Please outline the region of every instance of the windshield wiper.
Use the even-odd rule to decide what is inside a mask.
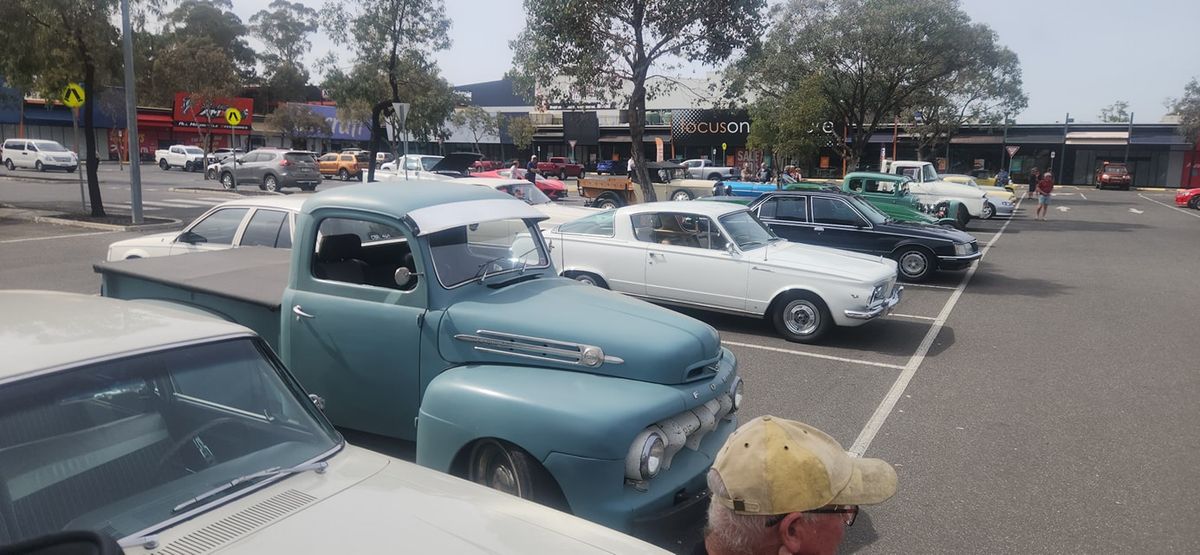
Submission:
[[[286,468],[280,467],[273,467],[235,478],[225,483],[177,505],[172,509],[172,513],[177,513],[189,507],[244,484],[250,483],[262,478],[300,473],[314,470],[319,474],[324,473],[329,464],[325,460],[312,463],[306,463]]]
[[[472,279],[478,279],[482,282],[485,281],[489,274],[489,267],[494,263],[503,260],[522,260],[523,264],[521,268],[522,274],[529,263],[523,259],[525,256],[537,250],[537,245],[521,254],[514,257],[510,255],[498,257],[492,259],[480,265],[479,269]],[[515,269],[515,268],[502,269],[496,270],[496,272],[503,272]]]

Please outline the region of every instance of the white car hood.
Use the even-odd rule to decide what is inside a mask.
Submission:
[[[603,210],[595,208],[588,208],[562,205],[551,202],[551,203],[540,204],[534,205],[535,208],[550,218],[540,223],[543,230],[550,227],[555,226],[587,216]]]
[[[114,242],[109,245],[108,250],[108,261],[123,259],[126,251],[146,248],[159,247],[170,243],[179,235],[180,231],[173,231],[164,233],[152,234]]]
[[[346,452],[336,457],[325,475],[309,473],[288,478],[259,494],[255,499],[281,495],[313,500],[271,522],[206,552],[261,554],[288,553],[348,553],[361,554],[390,553],[520,554],[533,553],[665,553],[655,547],[593,523],[429,469],[347,445]],[[176,528],[162,535],[164,549],[180,537]],[[178,529],[203,527],[212,516],[206,515]]]
[[[895,276],[897,272],[897,263],[891,259],[839,249],[784,241],[777,241],[765,247],[744,253],[747,260],[772,266],[777,268],[802,272],[817,272],[856,281],[875,282]]]

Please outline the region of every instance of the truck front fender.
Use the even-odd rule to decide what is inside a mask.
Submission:
[[[501,365],[465,365],[442,372],[428,385],[420,406],[417,434],[417,464],[449,473],[459,452],[479,438],[497,438],[516,444],[542,463],[554,452],[597,459],[622,460],[636,436],[648,425],[685,410],[686,402],[682,393],[665,385],[563,370]]]

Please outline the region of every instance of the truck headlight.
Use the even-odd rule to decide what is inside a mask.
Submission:
[[[654,478],[659,472],[664,462],[666,447],[666,442],[661,432],[652,428],[643,431],[636,437],[626,458],[625,474],[628,479],[643,481]]]
[[[740,408],[743,398],[743,381],[739,376],[735,380],[733,385],[730,389],[730,395],[732,403],[732,406],[729,413],[731,414],[737,412]]]
[[[966,243],[954,243],[955,252],[956,256],[963,256],[967,255],[971,253],[970,244]]]

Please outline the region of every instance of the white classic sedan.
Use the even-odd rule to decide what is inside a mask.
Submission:
[[[777,237],[742,206],[723,202],[673,202],[640,204],[602,212],[556,227],[546,234],[551,243],[553,260],[564,276],[655,302],[771,319],[779,335],[792,342],[817,342],[833,326],[857,326],[886,314],[898,303],[903,288],[896,285],[897,265],[893,260],[829,248],[787,242]]]
[[[519,179],[473,178],[462,178],[454,181],[457,183],[472,184],[489,187],[513,196],[533,206],[547,216],[547,220],[541,221],[539,227],[544,230],[556,225],[571,221],[602,211],[601,209],[567,205],[556,203],[539,189],[527,180]]]
[[[232,248],[240,246],[261,246],[277,248],[291,248],[295,215],[309,195],[254,197],[235,200],[216,205],[181,231],[147,235],[110,244],[106,261],[165,256]]]

